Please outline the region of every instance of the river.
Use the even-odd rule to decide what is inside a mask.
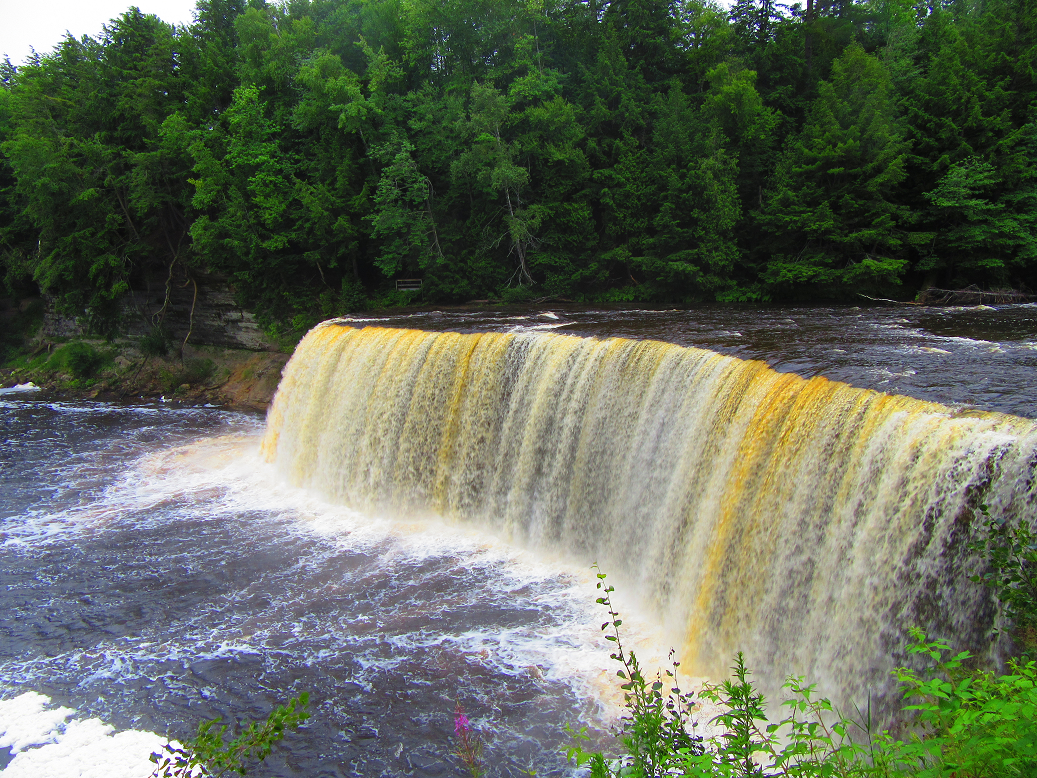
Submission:
[[[4,394],[0,399],[4,431],[0,509],[0,725],[0,765],[13,775],[77,775],[94,761],[108,778],[147,774],[146,751],[191,732],[202,717],[259,718],[275,703],[304,690],[313,698],[313,718],[277,750],[260,774],[317,776],[448,775],[458,770],[452,751],[453,706],[459,701],[482,733],[493,775],[565,774],[565,724],[583,722],[603,729],[617,712],[587,555],[524,541],[492,525],[371,504],[342,505],[311,485],[296,485],[260,451],[264,419],[214,408],[69,402],[33,394]],[[436,311],[342,322],[468,333],[503,332],[536,338],[536,332],[659,340],[767,363],[776,370],[942,403],[960,415],[971,408],[1037,418],[1037,307],[992,309],[878,308],[709,309],[702,311],[603,311],[560,307],[475,313]],[[630,593],[630,639],[655,658],[664,655],[669,634],[654,613],[637,619],[638,597]]]

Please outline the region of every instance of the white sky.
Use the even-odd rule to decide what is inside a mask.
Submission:
[[[153,14],[170,23],[185,24],[192,22],[195,0],[0,0],[0,62],[6,53],[15,65],[22,64],[29,55],[32,46],[41,54],[49,53],[60,41],[67,30],[78,39],[84,34],[97,37],[103,25],[135,5],[147,14]]]
[[[164,21],[175,24],[188,24],[192,22],[195,0],[0,0],[0,62],[6,54],[15,65],[22,64],[29,55],[31,46],[42,55],[51,52],[68,31],[78,39],[84,34],[97,37],[103,25],[135,5],[145,13],[156,15]],[[728,7],[734,0],[720,0],[721,6]]]

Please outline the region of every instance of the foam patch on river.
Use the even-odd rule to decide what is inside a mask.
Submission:
[[[2,771],[4,778],[141,778],[152,774],[155,766],[150,760],[151,754],[162,750],[167,740],[154,733],[131,730],[115,732],[114,728],[97,718],[76,719],[73,708],[53,706],[49,697],[35,692],[27,692],[11,699],[0,701],[0,753],[6,750],[13,757]]]
[[[143,457],[109,495],[110,505],[94,516],[102,521],[119,513],[120,503],[159,506],[171,502],[206,500],[210,511],[228,516],[261,513],[294,523],[297,532],[321,537],[324,551],[318,551],[311,562],[318,565],[322,556],[357,550],[380,559],[380,568],[417,569],[430,560],[454,559],[450,576],[470,581],[471,588],[443,601],[444,608],[471,607],[488,604],[505,608],[517,593],[531,604],[564,616],[548,624],[541,622],[513,627],[444,632],[419,627],[379,638],[394,649],[390,658],[375,650],[360,659],[362,669],[352,680],[368,688],[376,677],[417,650],[439,648],[508,675],[524,675],[569,686],[580,698],[598,700],[598,724],[611,724],[619,713],[620,695],[614,677],[616,668],[601,637],[601,607],[595,604],[595,571],[542,551],[535,553],[507,542],[478,526],[450,521],[433,514],[399,516],[362,512],[330,503],[311,490],[287,485],[259,455],[258,434],[238,434],[206,439]],[[651,620],[636,616],[644,608],[628,585],[612,596],[624,614],[625,636],[647,668],[667,668],[666,647],[673,643]],[[395,608],[394,619],[428,618],[428,603],[403,601]],[[349,614],[358,645],[364,645],[364,614]],[[317,619],[304,623],[311,634],[335,631],[337,625]],[[336,581],[322,581],[322,596],[333,600],[340,592]],[[271,602],[271,620],[278,621],[279,611],[293,611],[293,602]],[[265,629],[257,624],[254,638]]]

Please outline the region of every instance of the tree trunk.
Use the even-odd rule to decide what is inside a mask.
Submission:
[[[812,53],[812,44],[810,31],[813,19],[813,11],[814,9],[813,0],[807,0],[807,6],[805,19],[804,40],[805,69],[808,75],[811,71]]]
[[[527,266],[526,261],[525,241],[512,235],[512,248],[519,260],[520,270],[520,285],[523,276],[532,286],[533,280]],[[508,212],[513,222],[515,221],[515,215],[510,190],[505,189],[506,200]]]

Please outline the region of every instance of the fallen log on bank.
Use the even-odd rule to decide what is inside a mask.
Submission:
[[[922,291],[916,299],[917,304],[936,306],[959,305],[965,306],[974,305],[998,305],[1037,302],[1037,295],[1010,289],[998,289],[985,291],[974,285],[958,290],[950,290],[931,287]]]

